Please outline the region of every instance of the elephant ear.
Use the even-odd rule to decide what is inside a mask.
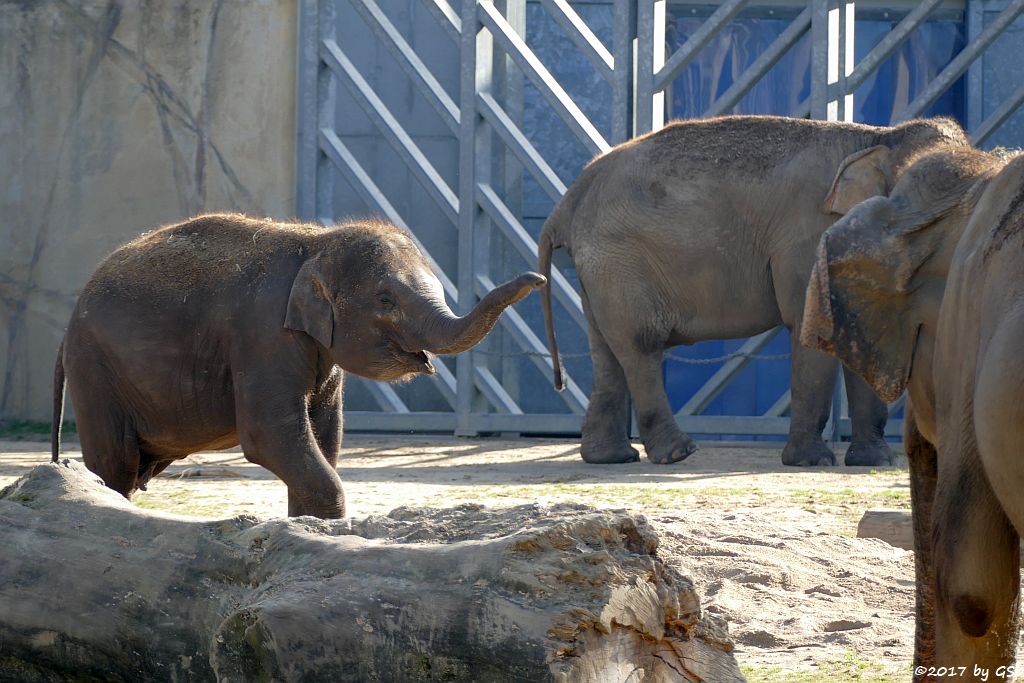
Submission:
[[[983,190],[1002,164],[996,157],[969,148],[949,147],[927,154],[902,171],[889,197],[873,197],[855,205],[822,235],[806,296],[800,343],[835,355],[872,385],[884,400],[896,401],[907,384],[921,325],[936,322],[952,257],[969,218]]]
[[[845,214],[856,205],[870,197],[887,195],[892,187],[892,165],[891,150],[882,144],[852,154],[845,158],[838,168],[830,190],[823,203],[822,208],[826,213]]]
[[[301,267],[293,282],[288,302],[284,324],[285,328],[306,333],[326,348],[331,348],[333,340],[334,313],[329,294],[321,274],[318,257],[310,257]]]
[[[930,278],[928,263],[940,249],[939,243],[946,237],[943,228],[934,229],[939,216],[929,211],[916,211],[888,198],[877,197],[861,204],[825,232],[820,242],[806,295],[800,338],[800,344],[835,355],[849,368],[864,378],[885,401],[892,402],[899,398],[907,384],[921,323],[920,310],[939,310],[944,283],[941,278]]]

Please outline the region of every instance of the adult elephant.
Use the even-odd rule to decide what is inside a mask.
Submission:
[[[1009,680],[1018,636],[1020,532],[1024,531],[1024,362],[1021,352],[1024,323],[1024,156],[1007,163],[992,155],[960,148],[924,156],[899,177],[891,196],[864,201],[823,234],[807,294],[801,342],[836,355],[890,401],[908,389],[910,413],[905,436],[910,464],[918,596],[916,659],[919,680],[933,680],[945,668],[955,680]]]
[[[968,145],[961,126],[949,119],[916,120],[891,128],[773,117],[740,116],[676,122],[661,130],[615,147],[589,164],[550,215],[539,237],[539,270],[549,276],[552,249],[566,247],[579,273],[595,377],[582,432],[582,459],[596,463],[632,462],[639,457],[628,436],[629,395],[633,397],[641,439],[652,463],[673,463],[697,450],[693,440],[677,427],[666,396],[660,367],[665,348],[709,339],[748,337],[782,324],[792,332],[800,328],[806,286],[819,237],[836,217],[864,198],[889,193],[893,176],[914,157],[936,144]],[[835,464],[835,456],[820,436],[829,414],[837,362],[823,353],[800,347],[793,334],[790,437],[781,457],[786,465]],[[890,464],[894,456],[882,438],[888,410],[862,379],[846,373],[854,434],[845,460],[848,465]],[[542,299],[558,389],[562,384],[548,289]]]
[[[543,277],[529,272],[489,292],[467,316],[457,318],[446,305],[440,282],[408,234],[386,222],[366,221],[325,229],[316,225],[258,220],[239,215],[206,215],[146,234],[109,255],[86,284],[75,307],[55,367],[53,459],[57,461],[65,378],[69,385],[85,464],[112,488],[128,498],[172,462],[197,451],[241,445],[246,459],[270,470],[288,485],[288,515],[344,516],[343,486],[335,470],[341,445],[343,370],[375,380],[400,381],[419,373],[434,374],[430,354],[456,354],[477,344],[493,326],[503,310],[545,282]]]

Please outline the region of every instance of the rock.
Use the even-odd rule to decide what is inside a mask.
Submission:
[[[692,580],[662,563],[656,553],[658,538],[642,517],[572,505],[491,510],[472,504],[447,509],[399,508],[386,516],[330,521],[307,517],[261,521],[249,516],[209,521],[136,508],[75,462],[39,466],[0,494],[0,681],[386,681],[409,680],[501,681],[742,681],[724,619],[702,612]]]

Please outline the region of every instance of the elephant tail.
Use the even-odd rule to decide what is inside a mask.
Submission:
[[[541,274],[548,280],[542,289],[542,306],[554,378],[554,386],[557,391],[563,391],[565,384],[555,334],[552,312],[551,291],[552,287],[551,266],[551,260],[554,244],[552,222],[553,215],[545,224],[539,237],[538,248],[539,261],[538,266]]]
[[[53,387],[52,423],[51,428],[51,462],[55,463],[59,461],[59,455],[64,406],[64,402],[66,382],[63,360],[63,351],[64,343],[62,339],[57,355],[54,372]]]

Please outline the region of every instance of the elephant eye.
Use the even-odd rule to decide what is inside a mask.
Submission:
[[[378,302],[381,308],[387,311],[393,310],[395,307],[395,303],[391,296],[387,293],[378,293]]]

